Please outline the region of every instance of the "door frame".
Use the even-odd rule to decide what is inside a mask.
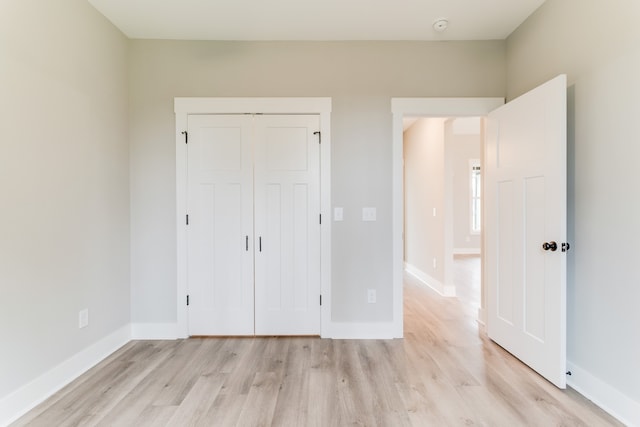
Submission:
[[[491,111],[503,105],[505,101],[504,98],[492,97],[484,98],[391,98],[393,144],[392,149],[392,213],[393,289],[393,329],[395,337],[403,337],[404,320],[403,315],[403,268],[404,249],[403,226],[404,212],[403,189],[404,152],[403,147],[403,129],[402,120],[404,116],[439,117],[470,117],[485,116]],[[484,321],[485,296],[483,294],[479,316],[479,320]],[[482,281],[484,288],[484,277]]]
[[[176,338],[188,338],[188,321],[186,301],[188,288],[187,273],[187,231],[185,217],[187,213],[187,150],[183,133],[187,130],[188,116],[198,114],[314,114],[320,115],[321,144],[320,149],[320,213],[326,220],[322,222],[320,237],[320,264],[322,304],[321,309],[321,336],[325,337],[328,332],[331,319],[331,223],[330,219],[331,193],[331,148],[330,117],[332,106],[332,99],[327,97],[299,98],[258,98],[174,97],[176,157],[176,249],[177,258],[176,297]]]

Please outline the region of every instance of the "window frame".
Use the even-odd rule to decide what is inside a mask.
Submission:
[[[480,159],[469,159],[469,222],[470,235],[480,235],[482,231],[482,169]]]

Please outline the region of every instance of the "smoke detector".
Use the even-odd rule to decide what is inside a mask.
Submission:
[[[437,32],[442,32],[446,30],[448,26],[448,19],[444,18],[439,18],[434,21],[433,26],[434,30]]]

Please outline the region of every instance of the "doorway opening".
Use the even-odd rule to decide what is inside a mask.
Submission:
[[[486,116],[489,112],[504,104],[504,98],[392,98],[393,128],[393,143],[392,154],[393,176],[393,278],[394,300],[393,313],[395,336],[402,337],[404,328],[403,309],[404,257],[404,169],[403,117],[432,117],[437,118]],[[484,322],[484,293],[481,289],[480,309],[478,319]]]
[[[479,314],[481,295],[480,282],[481,272],[482,214],[482,181],[481,177],[482,141],[482,117],[403,117],[404,236],[403,259],[405,272],[423,286],[427,286],[445,297],[458,297],[477,314]]]

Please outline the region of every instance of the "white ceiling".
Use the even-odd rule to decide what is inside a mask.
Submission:
[[[544,0],[87,0],[130,38],[204,40],[487,40],[504,39],[544,2]],[[450,27],[443,33],[437,33],[431,25],[437,18],[448,18]]]

